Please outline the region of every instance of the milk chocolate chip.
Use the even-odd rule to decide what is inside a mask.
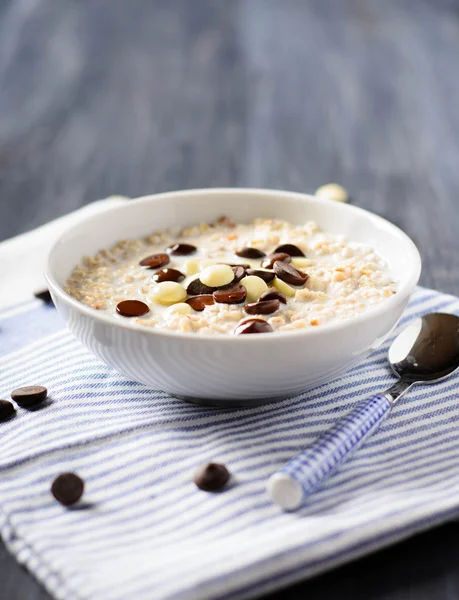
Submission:
[[[289,243],[281,245],[275,249],[274,253],[285,253],[292,257],[305,257],[305,255],[301,249],[295,245],[293,244],[287,244]]]
[[[170,261],[169,255],[165,253],[159,253],[148,256],[139,262],[139,265],[144,268],[151,269],[161,268],[168,264]]]
[[[164,281],[168,281],[179,282],[185,279],[185,275],[180,271],[176,269],[172,268],[166,268],[157,272],[153,275],[152,280],[157,283],[160,283]]]
[[[246,298],[247,292],[245,287],[241,285],[239,285],[229,288],[221,289],[214,291],[213,295],[214,299],[217,303],[236,304],[243,302]]]
[[[274,264],[279,261],[289,263],[291,262],[291,258],[288,254],[284,253],[273,253],[269,255],[262,261],[261,266],[266,269],[273,269]]]
[[[259,301],[258,302],[246,304],[244,307],[244,311],[248,314],[271,314],[277,311],[280,307],[280,303],[278,299],[273,299],[269,300]]]
[[[272,327],[270,326],[268,322],[263,319],[259,318],[248,318],[240,322],[234,331],[234,335],[249,334],[268,333],[273,331]]]
[[[266,256],[265,252],[259,249],[252,247],[244,247],[236,251],[236,255],[243,258],[254,259],[262,258]]]
[[[290,265],[283,262],[276,262],[274,265],[274,271],[278,278],[287,283],[291,285],[299,286],[303,285],[307,280],[309,276],[305,273],[301,272]]]
[[[170,246],[166,249],[169,254],[174,255],[189,255],[194,253],[198,250],[195,245],[184,243],[177,243]]]

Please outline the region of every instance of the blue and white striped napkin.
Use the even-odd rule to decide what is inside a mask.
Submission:
[[[265,480],[286,461],[367,396],[386,388],[393,380],[385,359],[388,343],[344,377],[314,390],[274,405],[248,410],[210,410],[193,406],[128,380],[94,358],[69,334],[53,308],[33,300],[0,311],[0,397],[8,398],[11,390],[20,385],[43,384],[50,390],[49,402],[36,411],[20,410],[11,422],[0,423],[0,520],[2,537],[15,556],[38,578],[55,598],[70,600],[222,599],[254,597],[305,578],[459,514],[459,377],[411,391],[367,444],[295,514],[284,514],[271,504],[265,492]],[[85,502],[80,509],[64,509],[49,495],[50,482],[62,471],[75,471],[86,480]],[[197,490],[191,480],[194,467],[210,459],[226,463],[234,475],[233,483],[224,493],[210,494]],[[434,309],[459,314],[459,299],[420,288],[416,292],[402,322]]]

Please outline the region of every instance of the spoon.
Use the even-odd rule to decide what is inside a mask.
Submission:
[[[284,510],[296,510],[304,503],[305,499],[341,465],[377,428],[384,420],[398,401],[413,385],[434,383],[447,377],[459,368],[459,316],[443,313],[431,313],[418,318],[405,328],[395,339],[389,348],[388,357],[391,368],[399,379],[385,392],[364,401],[332,428],[317,439],[313,445],[293,458],[278,472],[271,476],[268,482],[267,489],[272,501]]]

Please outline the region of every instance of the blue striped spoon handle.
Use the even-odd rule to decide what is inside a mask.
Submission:
[[[358,405],[355,409],[333,427],[318,438],[313,445],[293,458],[279,471],[270,477],[268,484],[268,492],[273,502],[285,510],[295,510],[301,506],[306,498],[310,494],[336,470],[372,434],[388,415],[392,406],[392,397],[388,394],[375,396]]]

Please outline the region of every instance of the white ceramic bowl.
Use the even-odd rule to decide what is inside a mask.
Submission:
[[[304,391],[335,378],[379,346],[398,321],[419,278],[421,266],[420,256],[413,242],[399,229],[385,220],[357,207],[290,192],[252,189],[205,189],[158,194],[131,201],[78,223],[62,235],[51,251],[47,273],[48,284],[55,304],[75,336],[97,356],[127,377],[171,394],[205,404],[238,406],[262,403]],[[80,303],[64,292],[63,287],[68,276],[84,255],[91,255],[123,239],[134,239],[164,228],[212,221],[225,213],[236,221],[247,222],[257,217],[283,218],[295,224],[314,220],[327,232],[345,234],[350,240],[368,243],[388,262],[399,285],[397,293],[360,316],[312,329],[264,335],[230,336],[196,335],[142,328],[128,321],[115,320]]]

